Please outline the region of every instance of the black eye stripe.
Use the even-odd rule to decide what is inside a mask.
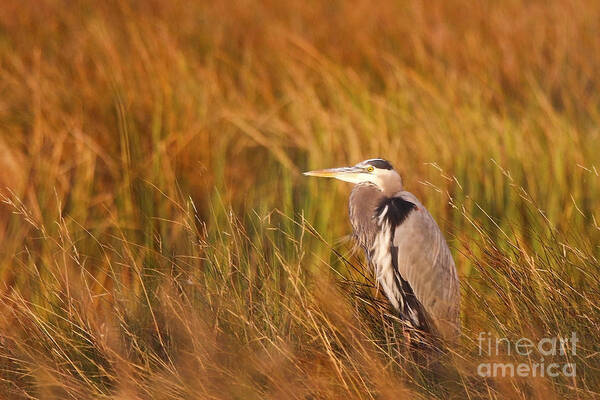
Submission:
[[[369,159],[371,160],[367,160],[363,163],[365,163],[379,169],[385,169],[389,170],[393,169],[392,165],[387,161],[382,159]]]

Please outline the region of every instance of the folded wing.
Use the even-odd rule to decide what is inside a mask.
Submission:
[[[377,208],[375,214],[375,222],[379,227],[377,235],[370,250],[370,257],[379,284],[392,304],[407,320],[420,329],[434,330],[446,338],[456,337],[460,331],[459,312],[460,293],[459,284],[454,262],[446,242],[438,226],[430,214],[414,195],[408,192],[400,192],[396,196],[384,200]]]

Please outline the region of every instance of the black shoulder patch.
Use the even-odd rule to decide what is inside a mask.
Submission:
[[[383,169],[392,170],[393,168],[391,164],[387,161],[383,159],[369,159],[371,160],[366,160],[365,163],[379,169]]]
[[[376,209],[375,215],[378,220],[382,219],[388,221],[392,227],[401,225],[410,213],[412,211],[417,209],[417,206],[413,203],[405,200],[399,197],[394,197],[390,198],[386,198],[382,200]]]

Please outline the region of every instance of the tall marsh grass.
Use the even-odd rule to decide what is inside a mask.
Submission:
[[[600,396],[600,213],[600,40],[600,2],[588,1],[463,3],[456,0],[423,2],[182,1],[112,1],[4,0],[0,6],[0,256],[0,398],[222,399],[437,398],[595,398]],[[401,330],[349,240],[346,205],[349,188],[341,183],[308,181],[299,174],[302,170],[350,164],[375,155],[389,159],[403,175],[405,186],[426,204],[449,240],[462,281],[462,340],[435,357],[407,347]],[[577,377],[478,377],[480,332],[512,340],[578,334]],[[529,362],[515,354],[500,354],[502,361]]]

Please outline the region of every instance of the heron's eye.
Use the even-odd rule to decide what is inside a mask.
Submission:
[[[373,166],[369,166],[368,168],[367,166],[367,170],[368,172],[372,172],[374,171],[374,167]]]

